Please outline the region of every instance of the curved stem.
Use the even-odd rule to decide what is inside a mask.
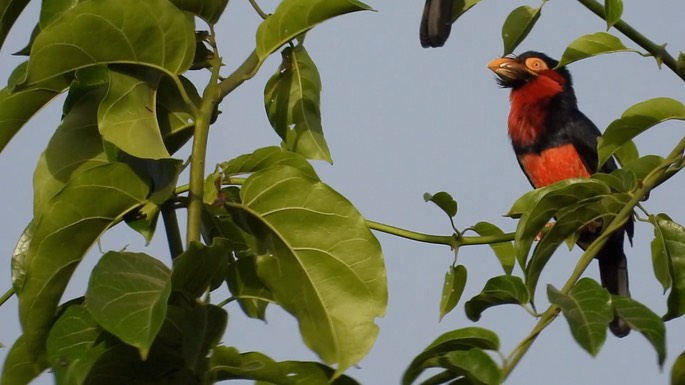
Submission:
[[[175,210],[175,201],[169,200],[162,205],[161,210],[166,235],[172,260],[182,253],[184,249],[178,221]]]
[[[664,45],[659,45],[653,42],[636,30],[630,25],[623,20],[619,20],[614,25],[615,28],[631,40],[647,51],[674,72],[678,76],[685,81],[685,73],[681,73],[678,69],[676,59],[667,52]],[[577,0],[589,10],[606,21],[605,11],[604,6],[595,0]]]
[[[641,186],[632,192],[632,197],[623,208],[608,225],[606,230],[588,247],[579,260],[573,272],[561,290],[561,294],[568,294],[597,253],[606,242],[609,236],[614,232],[621,229],[626,221],[630,220],[634,207],[638,205],[643,197],[655,187],[661,183],[663,178],[667,176],[670,165],[680,160],[685,149],[685,136],[676,146],[662,164],[647,175],[643,181]],[[544,328],[556,318],[560,310],[557,305],[551,305],[542,315],[532,331],[513,350],[502,369],[502,375],[504,379],[510,374]]]
[[[6,291],[0,298],[0,306],[1,306],[15,294],[14,288],[12,287]]]
[[[249,0],[250,3],[254,9],[262,19],[266,19],[268,16],[259,6],[256,1],[257,0]]]
[[[470,236],[442,235],[427,234],[413,231],[373,221],[367,219],[366,222],[370,229],[405,238],[426,243],[450,245],[452,248],[456,248],[467,245],[479,245],[506,242],[513,241],[515,233],[507,233],[495,235],[483,236]]]

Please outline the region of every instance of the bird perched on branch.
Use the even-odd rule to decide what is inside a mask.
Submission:
[[[426,48],[431,47],[442,47],[450,34],[452,22],[452,16],[453,0],[426,0],[420,26],[420,40],[422,47]]]
[[[612,158],[598,170],[597,141],[601,131],[578,109],[570,73],[565,67],[557,68],[558,62],[542,53],[530,51],[515,57],[505,57],[492,60],[487,67],[496,74],[498,85],[510,89],[510,111],[508,119],[508,131],[514,151],[520,166],[534,188],[540,188],[568,178],[587,177],[599,171],[607,173],[618,168]],[[611,294],[629,297],[627,263],[623,248],[625,233],[632,239],[633,221],[628,221],[623,230],[613,233],[604,246],[597,254],[602,284]],[[581,232],[578,244],[584,249],[598,236],[602,226],[587,226]],[[617,317],[608,325],[615,336],[624,337],[631,330],[623,319]]]

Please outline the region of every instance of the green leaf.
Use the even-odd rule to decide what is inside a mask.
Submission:
[[[48,360],[56,378],[56,382],[62,384],[84,384],[90,370],[104,350],[104,346],[95,345],[103,332],[84,306],[73,305],[68,307],[51,328],[46,345]]]
[[[418,355],[414,359],[406,370],[402,378],[402,385],[410,385],[419,377],[424,370],[428,368],[435,359],[451,352],[456,351],[467,351],[473,348],[477,348],[489,350],[499,350],[499,340],[496,334],[486,329],[475,327],[469,327],[451,331],[443,334],[434,341]]]
[[[466,284],[467,276],[467,270],[462,264],[457,266],[450,266],[450,270],[445,274],[445,278],[443,286],[442,295],[440,303],[440,313],[439,318],[440,320],[456,306],[460,299]]]
[[[11,91],[9,87],[0,90],[0,153],[14,136],[24,125],[27,121],[54,98],[66,89],[69,83],[67,79],[63,77],[58,77],[15,92]],[[27,63],[23,63],[17,70],[22,72]]]
[[[581,229],[585,225],[600,220],[606,223],[619,211],[623,208],[630,198],[629,194],[612,194],[587,198],[577,204],[569,204],[566,208],[562,208],[556,216],[556,222],[542,238],[536,247],[525,270],[526,285],[533,298],[540,274],[549,260],[560,244]]]
[[[294,384],[294,381],[288,377],[279,364],[263,354],[257,352],[239,353],[237,349],[231,347],[219,346],[213,350],[209,365],[213,382],[235,379],[242,379],[261,380],[285,385]]]
[[[65,12],[77,5],[79,2],[79,0],[52,0],[50,1],[46,1],[41,4],[39,24],[39,28],[42,29],[46,28],[51,22],[55,20]]]
[[[266,316],[266,308],[269,303],[274,301],[273,295],[257,275],[256,257],[252,256],[246,256],[237,259],[231,262],[228,267],[226,279],[230,292],[237,300],[242,310],[248,317],[265,320]]]
[[[661,283],[664,293],[671,287],[673,283],[671,275],[671,260],[662,229],[658,222],[663,221],[668,221],[668,217],[663,214],[655,215],[651,215],[649,218],[650,223],[652,223],[654,227],[654,238],[651,243],[652,263],[656,279]]]
[[[229,0],[169,0],[180,9],[194,14],[201,18],[210,24],[216,24],[223,13]]]
[[[216,239],[210,247],[198,242],[191,242],[188,247],[184,252],[174,259],[171,280],[172,290],[182,292],[189,297],[187,298],[194,299],[200,297],[204,292],[212,288],[212,282],[222,282],[228,263],[228,256],[230,252],[226,243],[220,239]]]
[[[627,109],[619,119],[613,121],[607,128],[598,142],[598,151],[600,164],[605,163],[609,157],[621,147],[638,135],[655,125],[672,119],[681,120],[685,120],[685,105],[678,101],[670,98],[662,97],[647,100],[636,104]]]
[[[551,285],[547,285],[547,292],[550,302],[559,306],[570,326],[572,335],[580,346],[593,356],[598,353],[606,338],[607,325],[613,318],[613,313],[611,307],[611,295],[595,281],[589,278],[581,278],[571,290],[568,295],[564,295]]]
[[[87,251],[106,229],[121,220],[123,215],[144,202],[148,193],[148,186],[126,165],[119,163],[110,163],[84,171],[73,177],[45,206],[41,214],[34,219],[35,225],[33,235],[25,256],[26,267],[26,275],[22,289],[18,294],[19,300],[19,313],[29,353],[35,357],[41,353],[58,303],[74,270]]]
[[[482,312],[488,308],[504,304],[517,304],[522,305],[530,302],[530,294],[520,277],[507,275],[490,278],[481,292],[465,303],[465,309],[467,317],[472,321],[476,322],[480,319]]]
[[[91,315],[104,329],[116,336],[124,342],[137,348],[144,360],[166,316],[167,302],[171,289],[171,273],[167,267],[158,260],[143,253],[119,252],[110,251],[103,256],[93,269],[86,294],[86,303]]]
[[[264,93],[266,111],[270,122],[277,134],[282,138],[287,149],[310,159],[319,159],[332,163],[329,150],[323,135],[323,128],[321,122],[320,101],[321,81],[317,68],[305,49],[301,44],[293,48],[289,46],[282,51],[282,62],[278,70],[267,82]]]
[[[632,140],[628,140],[622,145],[614,152],[614,156],[618,162],[622,166],[635,160],[639,158],[639,153],[637,148],[635,144]]]
[[[72,177],[87,170],[107,163],[102,144],[102,140],[97,128],[97,108],[102,96],[103,89],[100,88],[84,93],[73,101],[73,105],[50,140],[46,149],[41,155],[33,175],[34,200],[33,209],[35,217],[44,211],[51,198],[61,190]]]
[[[669,266],[669,272],[672,280],[672,284],[667,301],[668,309],[666,313],[663,317],[666,320],[677,318],[685,314],[685,227],[673,221],[666,214],[660,214],[649,218],[661,234],[654,239],[662,245],[660,247],[665,255],[658,258],[660,259],[665,257]]]
[[[0,379],[0,383],[4,384],[21,385],[26,385],[48,368],[48,363],[44,356],[40,356],[36,359],[28,347],[24,336],[20,336],[15,342],[8,352],[4,362]]]
[[[622,15],[623,9],[623,0],[604,0],[605,7],[605,17],[607,24],[607,30],[611,28],[615,23],[619,21]]]
[[[518,199],[510,211],[521,210],[522,214],[517,226],[515,245],[516,255],[520,263],[525,261],[531,246],[534,240],[547,224],[549,220],[553,218],[560,209],[568,207],[581,200],[611,193],[609,187],[599,180],[590,178],[571,178],[556,183],[541,189],[537,189],[531,194],[527,194]]]
[[[261,148],[250,154],[242,155],[234,159],[220,165],[221,170],[226,176],[230,176],[251,173],[277,166],[289,166],[297,169],[311,179],[319,179],[310,163],[301,155],[287,151],[279,147],[269,147]]]
[[[335,370],[327,366],[317,362],[289,361],[278,362],[281,369],[285,372],[288,379],[295,385],[325,384],[336,385],[359,385],[359,383],[350,377],[345,375],[335,376]],[[263,385],[272,383],[262,381],[257,381],[254,385]],[[279,385],[282,383],[278,383],[274,385]]]
[[[494,252],[503,268],[505,273],[509,275],[512,273],[515,262],[515,250],[512,242],[508,241],[506,242],[489,243],[489,245]],[[479,222],[470,228],[470,229],[474,231],[479,235],[484,237],[493,236],[499,236],[505,234],[500,228],[493,224],[488,222]]]
[[[599,32],[592,34],[584,35],[570,43],[562,55],[557,67],[565,66],[576,61],[603,54],[618,52],[639,52],[633,49],[628,48],[616,37],[605,32]]]
[[[452,17],[452,24],[460,17],[475,5],[482,0],[453,0]]]
[[[430,201],[437,205],[443,211],[451,218],[456,217],[458,207],[457,202],[453,199],[449,193],[442,191],[432,195],[428,193],[424,193],[423,197],[426,202]]]
[[[130,213],[124,217],[126,224],[132,229],[142,235],[146,242],[146,246],[150,244],[155,232],[160,212],[160,206],[153,202],[148,202],[133,213]]]
[[[170,77],[164,75],[159,84],[156,94],[157,98],[156,103],[156,117],[162,137],[168,153],[173,154],[189,141],[193,134],[194,130],[194,116],[189,106],[184,102],[176,85]],[[179,76],[180,81],[186,93],[196,107],[200,107],[201,99],[196,88],[189,80],[182,76]]]
[[[362,358],[371,347],[379,330],[374,323],[375,318],[384,315],[387,299],[386,277],[380,245],[368,228],[364,219],[350,202],[326,185],[290,166],[278,166],[256,172],[246,180],[240,192],[242,204],[226,203],[249,219],[250,230],[258,239],[263,250],[258,251],[257,269],[259,277],[272,292],[277,302],[298,319],[304,342],[327,363],[338,363],[337,373],[341,373]]]
[[[192,64],[195,48],[194,24],[192,18],[185,14],[166,0],[149,0],[142,2],[135,0],[103,0],[81,2],[61,15],[58,19],[46,26],[36,38],[32,47],[26,77],[21,86],[29,86],[50,78],[82,68],[99,64],[118,63],[137,64],[153,67],[171,74],[179,74],[187,70]]]
[[[0,46],[1,48],[5,40],[16,20],[29,2],[29,0],[4,0],[0,2]]]
[[[466,351],[453,351],[446,354],[438,360],[442,367],[455,374],[465,377],[468,384],[500,385],[502,379],[502,375],[499,368],[489,355],[477,347]]]
[[[504,46],[504,50],[503,55],[507,55],[513,52],[516,48],[526,37],[532,29],[540,16],[542,7],[535,8],[525,5],[513,10],[507,17],[502,27],[502,38]]]
[[[283,0],[272,14],[263,21],[258,28],[256,36],[256,52],[260,61],[262,61],[284,44],[312,28],[317,24],[336,16],[358,11],[371,10],[369,6],[357,0]]]
[[[631,298],[620,296],[612,296],[612,305],[617,315],[627,322],[631,329],[637,330],[644,335],[654,348],[657,354],[659,367],[662,367],[666,357],[666,331],[664,321],[655,313],[645,306]]]
[[[671,370],[670,383],[672,385],[680,385],[685,383],[685,352],[682,352],[676,359]]]
[[[140,158],[153,159],[167,158],[170,156],[166,148],[157,122],[155,108],[156,90],[161,78],[161,72],[144,68],[136,71],[132,69],[128,71],[109,70],[109,87],[98,109],[98,123],[99,131],[104,139],[130,155]]]
[[[28,249],[32,239],[35,228],[34,222],[32,220],[26,227],[19,239],[12,254],[11,268],[12,272],[11,278],[12,280],[12,284],[16,294],[22,290],[27,269],[27,261],[26,261]]]

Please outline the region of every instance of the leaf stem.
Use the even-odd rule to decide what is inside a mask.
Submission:
[[[6,291],[0,298],[0,306],[1,306],[15,294],[15,291],[13,287],[12,287]]]
[[[263,11],[259,6],[256,1],[257,0],[249,0],[250,3],[254,9],[262,19],[266,19],[269,15],[264,12]]]
[[[671,164],[678,161],[685,150],[685,136],[677,145],[661,165],[650,172],[644,179],[641,186],[632,192],[632,197],[617,215],[608,224],[606,229],[585,251],[578,262],[572,274],[561,289],[561,293],[566,294],[571,290],[597,253],[606,242],[609,236],[614,232],[621,229],[626,221],[630,220],[634,207],[638,205],[643,197],[662,182],[664,178],[669,176],[667,172]],[[542,315],[533,329],[513,350],[502,369],[502,375],[505,380],[542,331],[556,318],[560,310],[557,305],[551,305]]]
[[[660,62],[664,64],[685,82],[685,73],[681,73],[678,69],[676,59],[667,52],[664,45],[659,45],[650,40],[635,29],[623,20],[618,20],[614,25],[615,28],[635,43],[646,50]],[[602,19],[606,20],[605,10],[603,5],[595,0],[579,0],[577,1]]]
[[[193,241],[200,241],[201,235],[201,221],[203,204],[204,176],[207,144],[208,142],[209,128],[217,104],[221,101],[219,82],[219,71],[221,67],[221,59],[213,39],[214,35],[213,26],[210,25],[211,33],[211,44],[215,54],[212,60],[212,73],[208,84],[203,93],[202,102],[195,123],[195,129],[192,148],[189,190],[187,240],[187,244]]]
[[[220,100],[222,99],[245,81],[253,77],[257,72],[262,63],[259,59],[255,49],[252,52],[238,68],[226,78],[219,83],[220,95]]]

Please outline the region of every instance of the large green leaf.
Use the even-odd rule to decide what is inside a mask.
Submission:
[[[556,216],[556,222],[545,234],[537,245],[525,270],[526,285],[533,299],[539,278],[545,266],[559,245],[584,226],[597,220],[607,222],[613,217],[615,213],[621,210],[630,198],[629,194],[612,194],[590,197],[580,202],[561,209]]]
[[[510,213],[523,212],[517,226],[515,248],[517,257],[520,263],[526,259],[532,243],[548,222],[562,209],[588,198],[593,198],[599,195],[605,195],[610,193],[610,188],[600,180],[589,178],[574,178],[561,181],[523,196],[514,203]]]
[[[465,303],[465,311],[468,318],[475,322],[479,320],[483,311],[491,307],[506,304],[517,304],[522,305],[530,302],[530,294],[520,277],[507,275],[490,278],[487,282],[481,292]]]
[[[330,152],[323,135],[320,107],[321,80],[317,68],[302,44],[293,48],[289,46],[282,51],[282,62],[278,70],[266,84],[264,93],[266,111],[270,122],[277,134],[282,138],[287,149],[302,155],[307,158],[325,160],[331,163]]]
[[[655,125],[665,121],[674,119],[681,120],[685,120],[685,105],[678,101],[670,98],[661,97],[651,99],[635,104],[626,110],[619,119],[615,120],[608,126],[603,135],[599,138],[598,145],[599,161],[601,165],[605,162],[620,148],[635,137],[646,130]]]
[[[473,348],[467,351],[455,351],[447,353],[445,356],[439,358],[440,366],[445,368],[450,372],[465,379],[467,384],[499,385],[502,379],[502,375],[497,365],[489,355],[479,348]]]
[[[225,162],[220,165],[221,171],[227,176],[251,173],[280,165],[286,165],[297,169],[311,179],[318,179],[318,178],[312,166],[303,156],[283,149],[279,147],[272,146],[258,149],[250,154],[242,155],[232,160]]]
[[[38,356],[44,349],[45,340],[59,301],[74,270],[87,251],[106,229],[121,220],[124,214],[145,201],[149,189],[146,182],[142,180],[127,165],[119,163],[110,163],[84,171],[73,177],[57,194],[52,197],[35,221],[35,229],[26,253],[26,275],[23,286],[18,293],[19,301],[19,313],[28,349],[32,357]]]
[[[513,52],[516,48],[527,36],[534,26],[541,14],[542,6],[535,8],[525,5],[513,10],[506,19],[502,27],[502,37],[504,48],[503,55],[507,55]]]
[[[162,75],[159,71],[148,69],[121,71],[114,69],[110,71],[109,87],[98,109],[98,127],[103,139],[111,143],[128,154],[140,158],[158,159],[169,157],[156,117],[156,91]]]
[[[653,346],[656,352],[659,366],[663,366],[666,356],[666,331],[664,321],[650,309],[631,298],[620,296],[612,296],[612,305],[617,315],[627,322],[631,329],[637,330],[643,334]]]
[[[230,252],[227,244],[228,243],[216,238],[210,247],[198,242],[191,242],[186,250],[174,259],[174,265],[172,271],[171,279],[172,289],[186,294],[191,300],[199,297],[208,290],[216,288],[213,282],[222,282],[228,263],[228,256]]]
[[[564,66],[576,61],[603,54],[618,52],[639,52],[635,50],[627,48],[617,37],[605,32],[597,32],[597,33],[585,35],[577,39],[570,43],[564,52],[559,62],[558,67]]]
[[[292,381],[293,385],[327,384],[334,385],[359,385],[359,383],[350,377],[345,375],[335,376],[335,370],[327,366],[317,362],[295,361],[284,361],[277,363],[285,373],[287,373],[288,379]],[[254,385],[265,385],[271,383],[264,381],[256,381]],[[272,385],[281,385],[282,383],[275,383]]]
[[[439,337],[434,341],[418,355],[414,359],[406,370],[402,378],[402,385],[409,385],[413,383],[425,369],[435,366],[436,359],[454,351],[468,351],[473,348],[489,350],[499,350],[499,340],[496,334],[486,329],[475,327],[469,327],[451,331],[444,334]]]
[[[210,359],[209,366],[211,373],[211,377],[213,381],[222,381],[234,379],[243,379],[260,380],[285,385],[294,384],[294,381],[288,377],[286,373],[278,364],[270,358],[258,352],[241,353],[236,349],[232,347],[218,346],[213,351]]]
[[[338,363],[338,374],[359,361],[370,349],[379,331],[373,320],[384,314],[387,301],[386,277],[380,245],[368,228],[364,219],[350,202],[326,185],[290,166],[277,166],[254,173],[245,182],[240,192],[242,204],[226,203],[250,221],[250,232],[256,235],[262,249],[258,253],[257,267],[259,277],[271,291],[279,304],[298,319],[304,342],[327,363]]]
[[[171,291],[171,271],[158,260],[143,253],[121,252],[110,251],[102,256],[94,268],[89,281],[86,296],[86,305],[93,318],[106,330],[128,344],[138,348],[143,359],[147,357],[150,348],[166,316],[167,300]]]
[[[167,151],[172,154],[179,150],[192,137],[194,130],[194,116],[190,107],[182,99],[179,89],[170,77],[166,76],[161,79],[157,91],[156,109],[157,121]],[[201,102],[201,99],[196,88],[189,80],[182,76],[179,76],[180,82],[191,101],[198,109]]]
[[[229,0],[169,0],[179,8],[185,11],[190,12],[198,16],[210,24],[216,24],[224,11]]]
[[[49,24],[60,16],[65,12],[77,5],[81,1],[77,0],[52,0],[48,1],[44,1],[42,2],[40,11],[39,28],[42,29],[46,28],[48,24]]]
[[[8,352],[3,364],[2,375],[0,378],[0,383],[4,384],[21,385],[26,385],[48,368],[48,361],[41,355],[37,360],[27,346],[24,336],[20,336],[15,342]]]
[[[445,275],[445,276],[440,304],[440,311],[439,318],[440,320],[456,306],[460,299],[466,284],[467,276],[467,270],[462,264],[457,266],[450,266],[450,270]]]
[[[107,160],[103,149],[102,140],[97,127],[97,109],[103,94],[103,88],[97,88],[89,92],[84,93],[74,101],[72,106],[60,125],[50,140],[46,149],[41,155],[33,175],[34,199],[33,210],[35,216],[39,215],[46,207],[51,198],[60,191],[73,176],[88,169],[106,164]]]
[[[281,46],[320,23],[326,20],[343,14],[371,9],[368,5],[356,0],[283,0],[272,14],[264,20],[258,28],[256,36],[256,52],[260,61],[262,61]]]
[[[669,273],[671,277],[672,283],[667,302],[668,308],[667,313],[662,317],[666,320],[668,320],[682,316],[685,312],[685,227],[673,221],[666,214],[658,214],[660,215],[650,217],[650,222],[652,222],[659,233],[655,238],[655,242],[661,243],[659,247],[665,255],[656,258],[664,258],[667,260]]]
[[[231,262],[228,267],[226,279],[227,284],[231,293],[237,300],[244,313],[249,317],[264,320],[266,319],[266,309],[269,303],[274,301],[273,295],[257,275],[257,269],[255,261],[255,256],[246,256],[237,259]]]
[[[64,77],[58,77],[18,91],[12,92],[9,87],[0,90],[0,153],[18,131],[19,131],[30,118],[55,97],[65,90],[69,84],[68,80]],[[24,71],[26,63],[22,63],[17,71]]]
[[[649,216],[649,220],[654,227],[654,238],[651,243],[652,263],[655,277],[659,281],[663,288],[664,294],[672,285],[673,281],[671,275],[671,259],[669,253],[670,249],[666,247],[666,240],[659,222],[668,221],[670,220],[663,214]]]
[[[29,0],[0,0],[0,47],[2,47],[7,36],[12,27],[19,16],[29,2]]]
[[[55,374],[56,382],[60,384],[84,384],[90,370],[104,350],[104,346],[97,346],[98,339],[103,331],[84,306],[72,305],[60,316],[51,329],[46,343],[47,355],[50,366]]]
[[[101,0],[99,1],[85,1],[68,10],[42,30],[33,43],[26,78],[21,86],[27,86],[80,68],[107,63],[129,63],[150,66],[171,74],[179,74],[187,70],[192,63],[195,50],[194,20],[166,0]]]
[[[593,356],[598,353],[606,338],[607,325],[613,318],[613,312],[611,306],[611,295],[595,281],[589,278],[581,278],[571,290],[568,295],[564,295],[552,286],[548,284],[547,291],[550,302],[559,306],[569,324],[573,336],[580,346]]]

